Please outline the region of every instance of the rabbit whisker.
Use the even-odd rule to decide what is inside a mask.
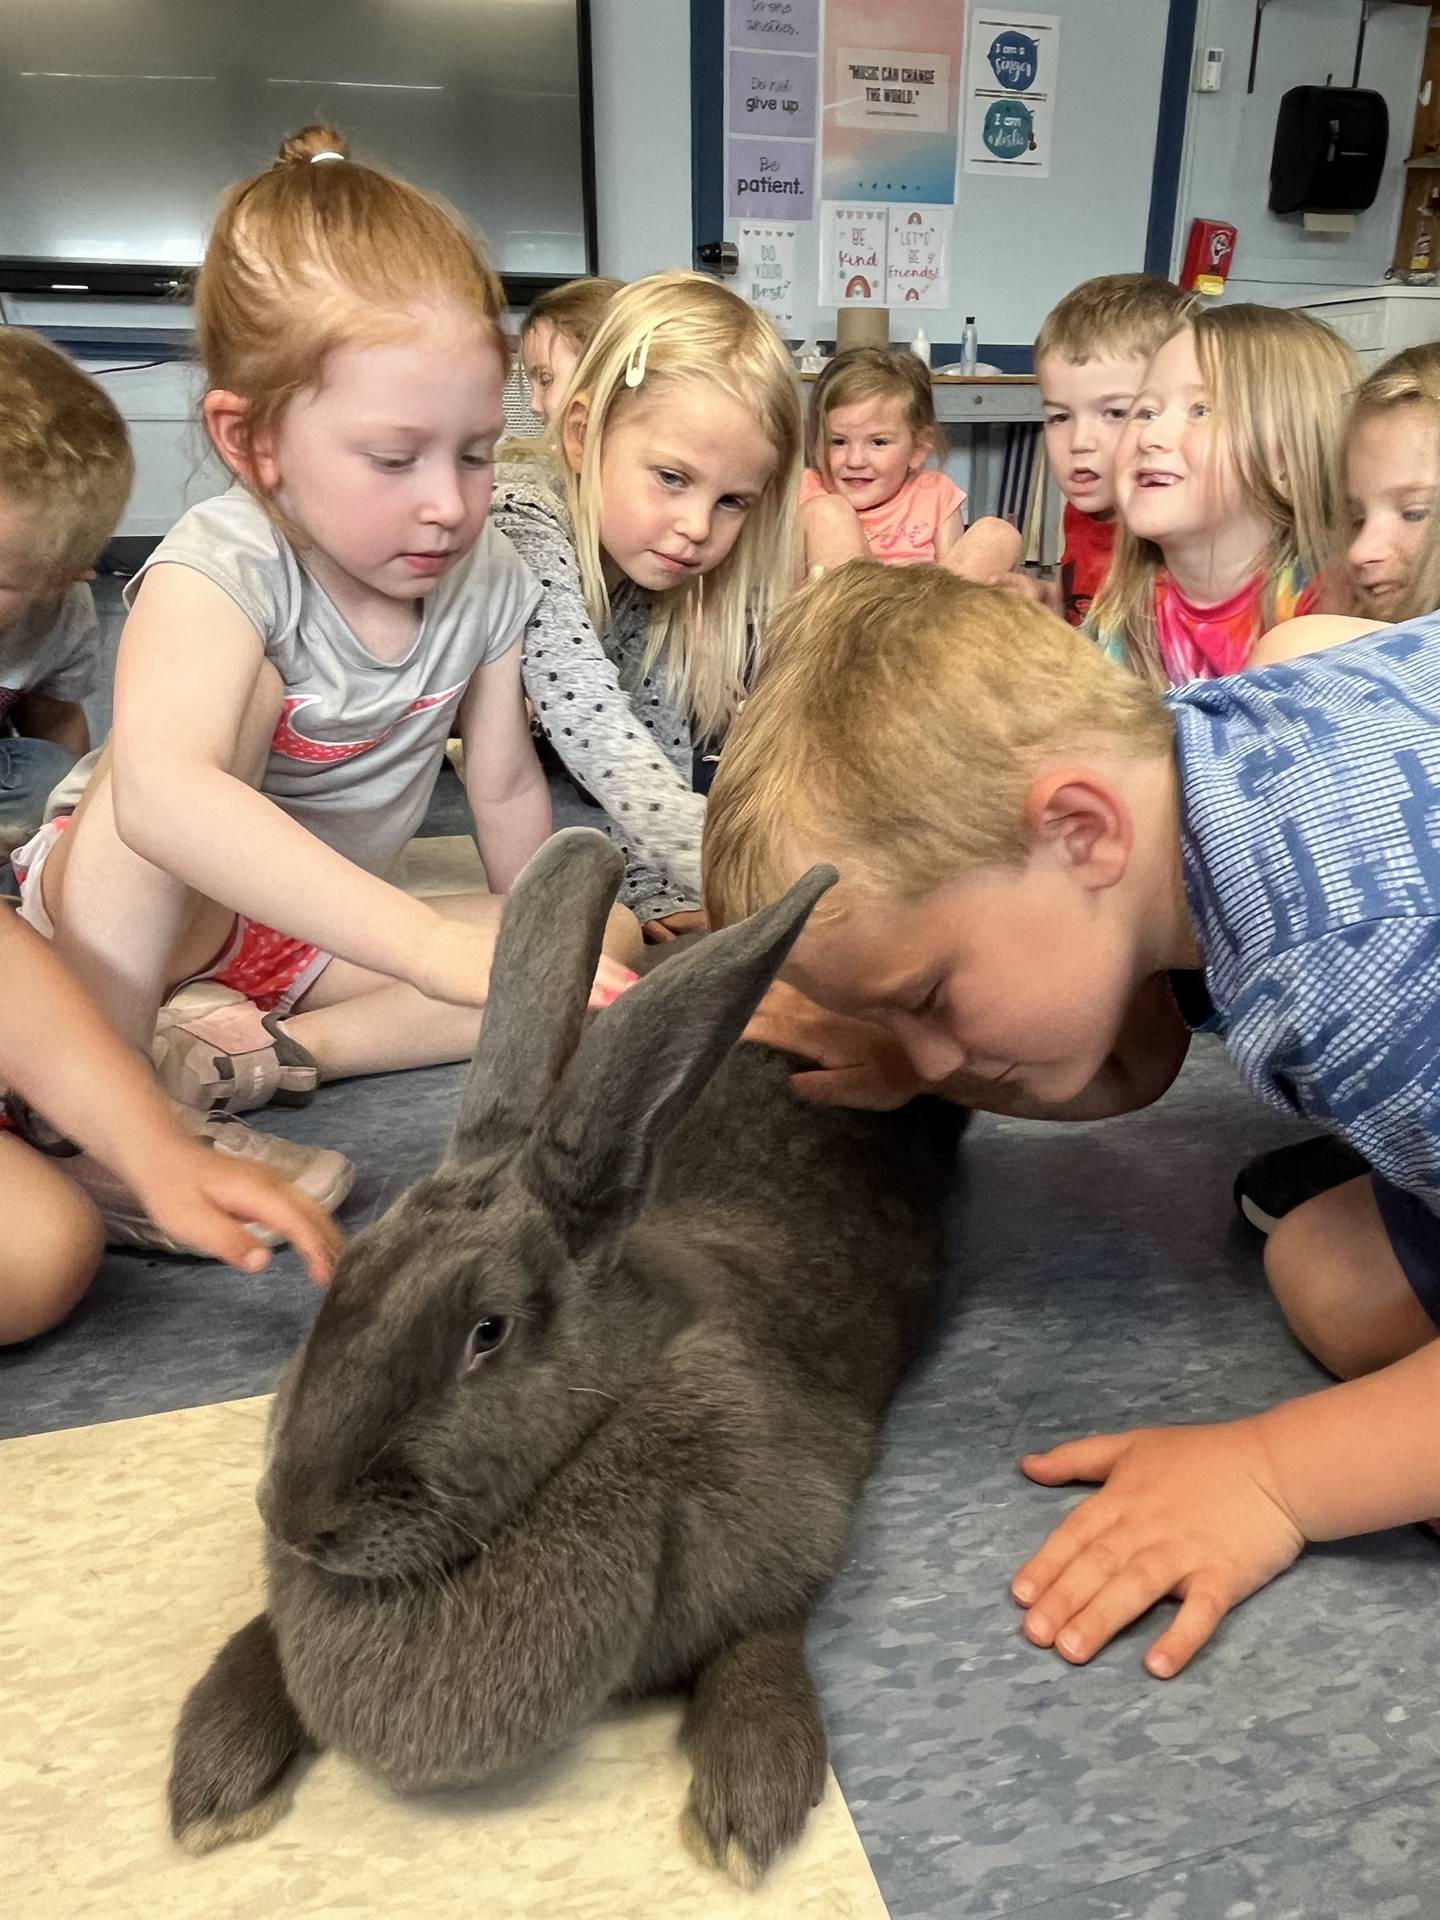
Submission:
[[[617,1405],[621,1403],[619,1396],[598,1388],[581,1386],[570,1386],[566,1389],[572,1393],[591,1394],[606,1398]]]

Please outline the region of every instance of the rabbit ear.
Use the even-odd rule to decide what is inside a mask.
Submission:
[[[530,1130],[578,1043],[609,912],[625,868],[622,854],[601,832],[575,827],[554,835],[541,846],[517,879],[503,912],[481,1032],[464,1085],[448,1157],[460,1161],[523,1138]]]
[[[620,1229],[633,1218],[646,1196],[656,1152],[665,1134],[700,1093],[736,1041],[783,963],[815,902],[838,878],[833,867],[815,866],[781,899],[743,923],[701,939],[634,986],[588,1028],[557,1089],[524,1159],[526,1183],[552,1212],[571,1246]]]

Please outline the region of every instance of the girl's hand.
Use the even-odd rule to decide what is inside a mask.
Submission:
[[[1005,590],[1014,592],[1021,597],[1046,607],[1053,611],[1058,611],[1058,593],[1047,597],[1046,589],[1051,583],[1043,582],[1020,570],[1012,570],[998,575],[993,584]]]
[[[177,1136],[174,1142],[148,1154],[142,1170],[127,1170],[129,1180],[152,1219],[178,1241],[249,1274],[259,1272],[271,1262],[272,1251],[258,1244],[243,1224],[251,1221],[280,1234],[300,1252],[311,1280],[322,1285],[330,1280],[343,1240],[334,1219],[267,1168]]]
[[[926,1089],[896,1042],[877,1025],[831,1013],[788,984],[779,981],[768,990],[742,1038],[760,1042],[815,1063],[812,1068],[795,1073],[791,1082],[798,1094],[814,1103],[893,1111]]]
[[[705,914],[701,910],[679,912],[646,922],[641,929],[646,943],[655,944],[673,940],[693,932],[706,930],[708,924]]]
[[[498,910],[494,922],[485,926],[437,916],[424,949],[410,975],[413,984],[428,997],[461,1006],[483,1007],[487,999],[499,918]],[[614,959],[602,954],[588,1000],[591,1007],[609,1006],[636,981],[637,975]]]
[[[1171,1678],[1211,1636],[1226,1612],[1291,1565],[1307,1541],[1277,1484],[1274,1467],[1252,1420],[1212,1426],[1146,1429],[1079,1439],[1021,1460],[1026,1476],[1049,1486],[1080,1480],[1105,1482],[1104,1490],[1081,1501],[1013,1579],[1011,1593],[1026,1610],[1023,1631],[1036,1646],[1053,1647],[1070,1662],[1085,1663],[1125,1626],[1169,1594],[1181,1598],[1180,1612],[1145,1655],[1145,1666],[1154,1677]]]

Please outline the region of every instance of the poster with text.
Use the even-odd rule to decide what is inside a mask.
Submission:
[[[734,135],[770,133],[811,140],[815,134],[816,110],[817,61],[813,58],[752,52],[744,49],[732,49],[729,56],[729,132]]]
[[[886,263],[887,306],[948,308],[950,301],[950,239],[953,210],[949,205],[921,206],[902,204],[889,206]]]
[[[890,49],[843,48],[838,51],[837,65],[845,93],[834,104],[835,125],[866,130],[897,130],[909,133],[944,133],[949,125],[950,63],[947,55],[914,55]]]
[[[735,288],[752,306],[768,314],[783,335],[791,332],[795,317],[794,308],[796,241],[796,228],[764,225],[741,225],[737,237],[739,268]]]
[[[822,202],[821,243],[821,267],[819,297],[820,305],[882,307],[887,304],[887,258],[889,210],[885,205]]]
[[[905,202],[923,205],[953,204],[958,139],[963,9],[953,0],[899,0],[880,9],[872,0],[826,0],[821,102],[821,200],[847,204]]]
[[[810,220],[813,212],[814,142],[730,138],[727,142],[726,153],[729,183],[728,211],[731,218],[782,217],[787,220]]]
[[[818,50],[819,12],[820,0],[729,0],[727,46],[758,51],[815,54]]]
[[[1017,172],[1045,178],[1050,173],[1053,138],[1053,122],[1060,37],[1059,16],[978,9],[971,14],[968,39],[964,147],[964,163],[967,173]]]

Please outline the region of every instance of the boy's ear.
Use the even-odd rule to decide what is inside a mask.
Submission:
[[[1030,845],[1068,866],[1087,889],[1100,890],[1115,886],[1126,873],[1134,841],[1134,825],[1130,805],[1119,789],[1092,768],[1060,768],[1035,778],[1025,796],[1024,819]]]
[[[239,395],[223,390],[210,390],[202,400],[202,415],[210,440],[226,465],[238,478],[271,493],[279,483],[272,441],[266,435],[254,444],[244,428],[250,403]]]
[[[588,395],[578,393],[568,402],[562,427],[562,447],[567,464],[572,472],[578,474],[582,463],[589,410]]]

